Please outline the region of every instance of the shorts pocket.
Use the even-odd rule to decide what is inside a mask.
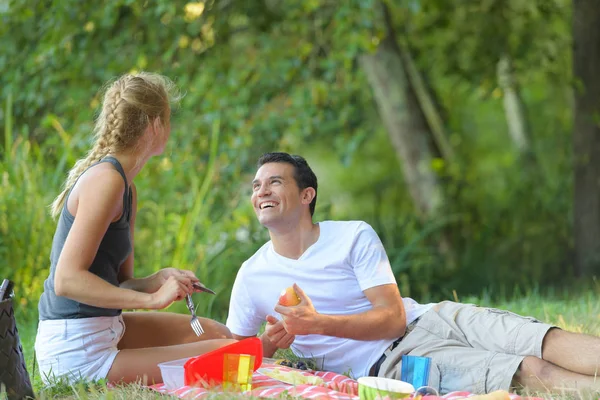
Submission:
[[[459,367],[459,366],[444,364],[436,364],[436,368],[432,368],[432,372],[434,373],[430,378],[430,382],[436,372],[439,380],[439,391],[441,395],[456,391],[467,391],[476,394],[482,394],[486,392],[486,380],[488,369],[483,367],[479,368]]]
[[[493,308],[486,308],[487,312],[491,314],[508,316],[514,318],[523,320],[525,322],[535,322],[537,323],[542,322],[537,319],[533,317],[528,316],[524,316],[505,310]]]
[[[113,328],[109,327],[100,331],[98,331],[88,335],[85,335],[82,340],[84,348],[86,352],[93,352],[97,351],[99,347],[110,347],[112,343],[116,341],[117,337],[117,332]]]
[[[421,317],[414,328],[415,331],[421,329],[427,332],[428,335],[431,335],[438,339],[445,340],[454,340],[460,342],[464,342],[464,336],[460,330],[454,325],[450,325],[436,310],[431,310]],[[412,334],[419,336],[423,336],[423,332],[416,332]]]

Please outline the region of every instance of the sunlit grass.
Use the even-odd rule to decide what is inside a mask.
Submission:
[[[574,288],[557,291],[547,291],[543,295],[536,290],[531,290],[522,295],[499,301],[494,301],[488,296],[459,298],[461,302],[471,302],[486,306],[500,307],[522,315],[531,316],[543,321],[556,325],[564,329],[576,332],[600,335],[600,304],[598,300],[600,295],[600,286],[596,285],[591,286],[587,285],[580,289]]]
[[[137,384],[129,384],[110,387],[104,383],[89,384],[91,383],[81,382],[71,384],[57,380],[51,387],[41,388],[37,393],[38,399],[54,399],[58,398],[63,399],[123,399],[174,399],[179,397],[159,393],[147,387]]]

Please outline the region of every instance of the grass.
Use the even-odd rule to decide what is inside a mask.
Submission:
[[[529,315],[567,330],[600,336],[600,310],[599,293],[597,289],[592,288],[582,291],[570,291],[552,292],[542,295],[536,290],[532,290],[518,297],[496,301],[492,300],[490,296],[485,293],[478,297],[459,298],[460,301],[505,309],[524,315]],[[152,391],[145,389],[139,385],[126,385],[110,388],[101,383],[96,385],[82,384],[69,385],[59,381],[52,387],[44,387],[36,367],[34,373],[33,358],[33,344],[35,337],[36,323],[19,324],[19,330],[28,367],[38,399],[123,399],[138,398],[142,399],[169,398]],[[542,393],[523,393],[545,398],[566,399],[574,398],[572,394],[566,394],[562,396],[552,396]],[[277,356],[286,357],[290,354],[282,353]],[[232,398],[229,393],[226,398]]]

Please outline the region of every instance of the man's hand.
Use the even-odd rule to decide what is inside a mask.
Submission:
[[[283,326],[286,332],[291,335],[303,335],[319,333],[317,321],[320,314],[317,313],[310,299],[296,283],[293,286],[301,302],[295,306],[288,307],[277,304],[274,309],[274,310],[282,315],[283,319]]]
[[[295,339],[295,335],[289,334],[285,329],[283,323],[273,316],[267,315],[266,319],[267,323],[265,327],[265,333],[268,339],[272,344],[278,348],[283,349],[289,348]]]

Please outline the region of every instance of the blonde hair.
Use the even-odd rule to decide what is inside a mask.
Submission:
[[[60,214],[68,193],[72,188],[80,174],[87,168],[110,153],[114,153],[135,148],[146,127],[157,118],[164,122],[168,119],[169,105],[176,102],[181,98],[179,92],[173,82],[166,77],[155,73],[142,72],[135,74],[127,74],[106,85],[101,112],[97,118],[94,130],[95,142],[85,158],[78,160],[69,172],[62,191],[51,204],[51,214],[54,219]]]

